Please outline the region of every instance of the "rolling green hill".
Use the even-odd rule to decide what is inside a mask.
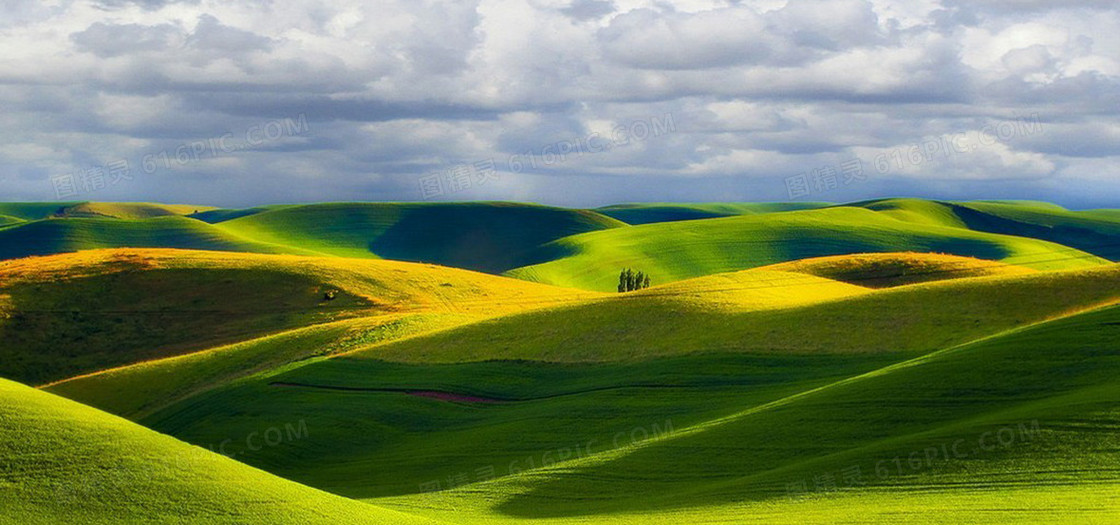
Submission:
[[[420,309],[414,314],[404,307],[392,313],[301,328],[187,355],[134,364],[77,377],[47,386],[48,390],[125,417],[140,418],[183,399],[257,373],[267,374],[300,360],[356,352],[394,340],[476,323],[495,314],[502,315],[536,309],[554,310],[569,305],[590,305],[607,298],[615,302],[619,297],[574,292],[512,280],[474,274],[491,282],[476,288],[459,285],[452,289],[475,293],[474,297],[455,296],[442,285],[439,290],[455,307],[448,309]],[[865,288],[802,274],[779,272],[752,271],[735,274],[709,277],[659,288],[657,294],[678,293],[683,297],[702,293],[701,309],[736,312],[810,304],[871,292]],[[760,291],[748,293],[737,292],[742,288],[768,285],[775,280],[793,284],[799,293]],[[470,275],[467,271],[445,270],[441,282],[454,282],[455,273]],[[391,264],[383,261],[350,261],[355,267]],[[423,304],[423,298],[409,298],[412,303]]]
[[[793,202],[789,203],[644,203],[622,204],[599,208],[594,211],[632,225],[735,216],[821,208],[827,206],[827,203]]]
[[[324,254],[352,257],[376,257],[398,260],[425,262],[492,273],[496,273],[526,264],[528,253],[539,245],[569,235],[624,226],[621,222],[592,212],[513,203],[433,203],[411,204],[381,203],[331,203],[277,208],[218,223],[218,227],[241,236],[277,245],[296,247]]]
[[[546,308],[538,315],[547,323],[529,322],[547,332],[565,333],[580,340],[596,337],[580,328],[560,332],[556,322],[602,329],[605,323],[617,322],[628,317],[638,321],[637,330],[660,315],[682,319],[682,325],[706,329],[732,323],[744,313],[809,306],[869,294],[872,289],[805,274],[761,269],[703,277],[622,296],[581,295],[521,283],[527,295],[514,301],[509,294],[492,288],[487,291],[505,299],[478,297],[453,299],[458,309],[424,311],[422,316],[408,315],[408,311],[290,331],[187,356],[149,362],[93,374],[52,385],[50,390],[120,415],[138,417],[181,396],[196,393],[234,379],[278,367],[302,358],[351,352],[357,356],[402,353],[413,353],[420,360],[429,349],[475,345],[485,348],[495,340],[492,335],[468,335],[478,331],[485,334],[500,326],[514,326],[527,318],[500,319],[480,325],[469,324],[491,315],[489,311],[475,312],[476,308],[495,309],[493,313],[508,314],[535,308]],[[937,279],[990,273],[1016,275],[1030,271],[968,259],[900,253],[894,257],[921,270],[933,265],[951,263],[952,267],[935,266]],[[415,350],[383,347],[388,340],[423,334],[438,329],[442,331],[430,337],[467,342],[430,345],[430,338],[417,338]],[[604,328],[614,334],[589,347],[581,343],[581,350],[612,345],[655,347],[648,342],[619,344],[614,337],[627,341],[636,335],[618,327]],[[1089,284],[1071,284],[1068,301],[1093,300],[1102,297]],[[772,318],[761,326],[774,328],[801,315],[808,319],[825,315],[810,309]],[[831,260],[805,262],[807,269],[850,267]],[[1037,291],[1062,285],[1063,281],[1040,280],[1027,286]],[[967,325],[977,310],[965,309],[952,322]],[[842,328],[832,324],[815,336],[822,339]],[[375,266],[389,263],[350,261],[355,265]],[[535,334],[534,330],[509,329],[511,334]],[[726,330],[709,333],[709,339],[732,333]],[[1096,277],[1080,275],[1066,278],[1071,282]],[[501,344],[506,347],[527,347],[511,340]],[[1016,306],[1027,314],[1031,301]],[[490,278],[507,286],[520,283]],[[859,315],[875,316],[880,311],[873,309]],[[667,330],[678,331],[676,323],[664,326]],[[819,348],[823,340],[804,344]],[[867,256],[849,256],[853,261],[862,261]],[[372,344],[378,351],[361,352]],[[1002,290],[1006,287],[988,285],[988,289]],[[407,301],[422,304],[418,296]],[[460,325],[462,331],[446,331]],[[909,277],[920,280],[921,273]],[[704,320],[713,315],[718,321]],[[608,352],[601,358],[612,359]]]
[[[175,522],[214,523],[316,523],[425,524],[431,521],[333,496],[256,470],[221,455],[186,444],[124,420],[41,391],[0,378],[0,522],[28,524],[75,523],[171,523]],[[279,420],[258,431],[281,436],[281,441],[296,441],[309,435],[310,429],[295,420]]]
[[[37,220],[49,217],[70,206],[82,204],[77,202],[29,202],[25,203],[5,202],[0,202],[0,215],[5,215],[17,218],[23,220]]]
[[[417,493],[423,483],[465,473],[475,482],[476,471],[495,466],[508,476],[510,463],[532,457],[539,467],[541,454],[582,445],[593,438],[606,450],[615,433],[670,420],[677,428],[731,416],[754,404],[762,404],[956,345],[1120,299],[1120,290],[1104,285],[1116,282],[1120,266],[1076,271],[972,278],[860,292],[842,299],[824,296],[797,307],[780,304],[748,310],[704,299],[702,288],[718,292],[725,283],[709,277],[695,280],[694,289],[702,298],[661,295],[659,288],[536,312],[519,314],[373,344],[336,357],[269,371],[186,398],[153,411],[131,412],[144,424],[195,443],[204,443],[284,414],[297,414],[323,433],[303,444],[241,456],[245,461],[292,479],[347,496],[368,498]],[[64,393],[80,400],[91,392],[143,395],[152,389],[136,386],[159,376],[151,369],[132,378],[111,376]],[[405,393],[444,392],[491,401],[487,403],[457,403]],[[807,288],[828,290],[818,280]]]
[[[602,291],[616,290],[619,269],[633,268],[651,275],[655,284],[807,258],[855,253],[908,251],[944,253],[1005,262],[1040,269],[1076,268],[1103,264],[1104,260],[1081,251],[1041,240],[981,232],[923,221],[900,220],[895,210],[881,212],[863,208],[846,206],[762,215],[651,224],[582,234],[558,240],[542,247],[536,257],[547,262],[511,270],[507,275],[545,283]]]
[[[1108,263],[1120,218],[1113,210],[1074,211],[1038,202],[885,199],[840,205],[637,204],[587,211],[507,203],[281,205],[242,210],[122,203],[0,204],[0,253],[76,252],[0,261],[0,376],[42,386],[37,390],[0,378],[0,523],[418,523],[579,525],[668,523],[1112,523],[1120,513],[1120,383],[1120,264]],[[652,274],[653,288],[613,294],[620,268]]]
[[[72,378],[45,386],[45,390],[130,419],[140,419],[168,406],[217,388],[221,388],[256,374],[267,374],[296,363],[302,364],[327,356],[345,352],[376,342],[386,341],[440,328],[464,324],[476,319],[460,314],[417,313],[366,317],[314,325],[182,355],[126,365]]]
[[[208,206],[180,205],[156,203],[120,202],[61,202],[15,203],[0,202],[0,215],[7,215],[26,220],[37,220],[52,217],[91,217],[137,219],[190,214],[215,209]]]
[[[101,202],[86,202],[60,208],[54,215],[60,217],[98,217],[128,219],[140,219],[171,216],[181,216],[215,209],[213,207],[205,206],[129,202],[125,203]]]
[[[849,204],[889,214],[901,220],[922,224],[933,224],[971,229],[977,231],[1041,239],[1068,246],[1114,261],[1120,261],[1120,216],[1109,214],[1113,210],[1071,211],[1051,203],[1032,201],[975,201],[963,202],[933,201],[917,199],[882,199]]]
[[[1105,523],[1120,513],[1120,477],[1115,468],[1120,387],[1113,381],[1120,368],[1120,350],[1110,343],[1120,336],[1120,308],[1114,307],[1049,322],[941,351],[764,404],[745,405],[740,412],[599,455],[591,455],[433,498],[436,508],[454,503],[457,510],[472,504],[496,518],[594,517],[597,522],[636,522],[658,516],[685,522],[833,523],[860,516],[859,522],[983,523]],[[423,504],[425,496],[413,496],[408,501]]]
[[[1005,262],[1043,270],[1086,266],[1120,258],[1120,218],[1104,210],[1077,212],[1049,204],[1026,201],[951,202],[916,199],[884,199],[840,205],[817,203],[656,203],[612,205],[593,211],[514,203],[334,203],[265,206],[243,209],[137,203],[0,203],[0,238],[0,259],[112,247],[159,247],[389,259],[433,263],[583,289],[613,292],[615,273],[627,266],[643,270],[660,283],[813,257],[868,252],[937,252]]]
[[[806,259],[762,267],[757,270],[781,271],[802,273],[871,288],[882,288],[948,279],[995,275],[1022,275],[1036,272],[1030,268],[971,258],[937,254],[911,253],[886,253],[882,254],[859,254]]]
[[[893,198],[865,201],[852,203],[840,206],[862,207],[902,221],[925,225],[961,228],[968,228],[967,224],[953,212],[951,205],[935,201],[910,198]]]
[[[178,355],[274,333],[352,317],[425,312],[478,317],[589,297],[594,295],[461,270],[390,261],[188,251],[123,249],[94,251],[0,262],[0,371],[2,376],[39,384],[136,362]]]
[[[774,354],[901,353],[930,351],[1091,306],[1120,300],[1120,264],[1079,270],[971,278],[922,283],[836,297],[826,297],[792,308],[780,303],[767,308],[743,310],[718,299],[721,293],[764,296],[777,292],[788,294],[817,294],[817,284],[799,290],[802,280],[774,279],[761,283],[725,286],[713,276],[668,285],[670,293],[662,293],[657,287],[588,303],[514,315],[380,346],[347,357],[407,362],[456,363],[494,359],[535,360],[551,362],[599,362],[626,361],[686,353],[741,352]],[[692,282],[697,283],[693,295],[683,291]]]
[[[321,322],[376,309],[373,302],[342,290],[329,306],[322,297],[334,285],[311,276],[261,267],[228,268],[197,266],[161,267],[141,251],[95,251],[0,263],[0,351],[5,357],[0,363],[0,376],[38,384],[128,363],[174,355],[277,330]]]
[[[980,231],[1037,238],[1076,248],[1113,261],[1120,261],[1120,218],[1103,217],[1096,213],[1065,210],[1048,203],[1022,203],[1012,204],[996,202],[969,202],[953,204],[953,211],[969,228]]]
[[[128,247],[135,248],[172,248],[264,253],[310,253],[293,247],[280,248],[242,238],[200,221],[178,216],[165,216],[146,219],[89,218],[85,217],[53,218],[30,221],[0,230],[0,259],[11,259],[32,256],[74,252],[81,250]]]

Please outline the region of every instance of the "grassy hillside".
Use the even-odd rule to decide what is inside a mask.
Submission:
[[[920,224],[933,224],[971,229],[977,231],[1041,239],[1068,246],[1114,261],[1120,260],[1120,217],[1110,212],[1115,210],[1071,211],[1054,204],[1034,201],[979,201],[955,202],[914,199],[883,199],[849,204],[882,212],[899,219]]]
[[[542,248],[538,257],[548,262],[511,270],[508,275],[545,283],[603,291],[616,290],[618,271],[627,267],[644,271],[658,284],[694,277],[814,257],[872,252],[937,252],[998,261],[1040,269],[1076,268],[1103,264],[1104,260],[1077,250],[1040,240],[978,232],[950,226],[901,220],[891,212],[880,212],[858,207],[835,207],[825,209],[645,225],[576,235],[553,242]]]
[[[407,308],[397,313],[336,322],[298,329],[187,355],[129,365],[77,377],[51,385],[48,390],[125,417],[140,418],[183,399],[257,373],[271,374],[291,363],[312,358],[358,352],[395,340],[474,323],[491,316],[541,308],[548,310],[603,300],[602,296],[550,288],[523,282],[489,277],[509,290],[524,290],[518,294],[486,292],[453,300],[454,309],[418,309],[420,313],[410,314]],[[871,292],[865,288],[796,273],[748,271],[708,277],[639,293],[678,294],[684,301],[699,296],[696,308],[732,312],[803,305]],[[794,295],[783,289],[742,293],[742,288],[765,286],[774,282],[793,283],[799,292]],[[369,265],[383,265],[387,262],[370,261]],[[419,305],[422,299],[411,299]]]
[[[77,202],[25,202],[27,203],[0,202],[0,215],[5,215],[17,218],[23,220],[37,220],[49,217],[70,206],[82,204]]]
[[[399,361],[448,363],[496,359],[526,359],[558,362],[621,361],[671,355],[725,351],[776,354],[823,354],[879,352],[918,352],[934,350],[1093,305],[1120,300],[1120,288],[1114,286],[1120,276],[1120,264],[1082,270],[950,280],[897,287],[799,307],[746,311],[711,306],[701,288],[693,296],[659,292],[657,287],[587,304],[516,315],[380,346],[351,357]],[[772,281],[763,285],[729,287],[743,294],[769,293],[781,285],[788,294],[800,293],[795,281]]]
[[[119,202],[55,202],[33,203],[8,203],[0,202],[0,215],[8,215],[25,220],[37,220],[52,217],[90,217],[136,219],[189,214],[216,209],[210,206],[184,205],[153,203]]]
[[[699,312],[711,312],[717,314],[797,307],[860,295],[872,291],[858,283],[851,284],[799,271],[784,271],[769,267],[713,275],[682,281],[616,296],[615,300],[620,304],[634,303],[624,307],[639,309],[647,304],[664,303]]]
[[[12,259],[31,256],[75,252],[81,250],[108,248],[171,248],[266,253],[309,253],[297,248],[280,248],[242,238],[216,228],[203,222],[179,216],[167,216],[148,219],[91,218],[77,217],[36,220],[0,230],[0,259]]]
[[[763,267],[756,270],[797,272],[871,288],[881,288],[949,279],[996,275],[1023,275],[1036,272],[1029,268],[978,259],[948,255],[916,253],[887,253],[883,254],[860,254],[807,259]]]
[[[76,377],[46,386],[45,390],[121,416],[136,420],[188,398],[260,374],[268,374],[295,363],[304,364],[312,360],[349,351],[364,346],[441,328],[467,323],[477,318],[459,314],[422,313],[418,314],[398,314],[359,318],[315,325],[174,357],[136,363]]]
[[[284,205],[274,205],[240,209],[214,209],[190,214],[189,217],[213,224],[268,211],[289,207]]]
[[[121,365],[182,354],[280,331],[352,317],[412,312],[438,312],[480,316],[575,300],[592,295],[461,270],[399,262],[172,250],[105,250],[0,262],[0,349],[6,357],[0,364],[0,375],[38,384]]]
[[[608,452],[589,456],[434,497],[407,497],[411,509],[426,502],[434,507],[474,508],[494,518],[591,518],[604,523],[637,523],[650,519],[719,523],[832,523],[854,519],[863,523],[1107,523],[1120,512],[1120,477],[1115,468],[1120,391],[1113,378],[1120,369],[1120,352],[1110,343],[1120,336],[1120,308],[1115,307],[1042,324],[933,354],[763,404],[747,405],[740,412]]]
[[[1050,408],[1060,408],[1074,390],[1098,388],[1119,364],[1106,343],[1115,337],[1116,309],[1106,318],[1078,317],[1084,324],[1051,324],[1042,337],[1030,325],[1120,299],[1114,286],[1120,267],[1068,272],[964,279],[891,288],[797,307],[744,312],[703,303],[701,299],[657,296],[658,288],[579,306],[519,315],[375,345],[358,352],[260,376],[196,396],[143,417],[143,423],[198,444],[240,432],[282,415],[296,415],[321,432],[307,442],[261,451],[237,450],[240,459],[291,479],[346,496],[416,508],[465,523],[544,517],[558,522],[737,522],[745,511],[793,523],[806,508],[819,523],[845,518],[861,507],[900,509],[893,497],[919,497],[909,488],[890,485],[898,480],[921,488],[925,468],[894,474],[863,494],[822,492],[808,496],[832,502],[813,507],[786,493],[787,485],[825,473],[841,483],[840,470],[855,460],[869,477],[876,475],[874,462],[923,450],[942,439],[972,438],[1019,421],[1005,411],[1054,395]],[[1012,482],[999,499],[984,499],[986,492],[954,493],[1012,516],[1016,503],[1040,497],[1055,510],[1072,491],[1017,492]],[[925,354],[987,337],[1001,349],[948,367],[928,367]],[[1075,341],[1080,325],[1089,333],[1070,354],[1052,351],[1063,336]],[[974,480],[978,487],[990,486],[1006,464],[991,464]],[[967,487],[968,478],[949,478],[933,490]],[[1109,473],[1102,454],[1084,480]],[[1099,491],[1088,483],[1079,494],[1100,506]],[[895,381],[865,383],[898,371],[907,371]],[[873,386],[847,391],[849,383]],[[790,505],[780,515],[773,505]],[[1087,438],[1107,435],[1092,429]],[[1017,466],[1020,477],[1033,471]],[[696,283],[711,287],[711,277]]]
[[[262,268],[220,269],[194,268],[185,269],[148,267],[142,258],[111,252],[82,252],[83,261],[61,272],[9,271],[9,264],[0,264],[0,274],[13,278],[0,285],[0,348],[5,358],[0,364],[0,375],[35,384],[43,383],[122,364],[174,355],[276,330],[331,320],[374,310],[375,304],[347,292],[329,304],[322,298],[331,285],[313,277]],[[52,256],[74,260],[77,256]]]
[[[862,207],[896,219],[917,224],[962,228],[968,228],[967,224],[954,213],[951,206],[941,202],[921,199],[907,198],[893,198],[891,199],[881,199],[851,203],[843,206]]]
[[[126,219],[139,219],[172,216],[182,216],[214,209],[209,206],[182,205],[153,203],[137,203],[87,202],[61,208],[55,215],[63,217],[102,217]]]
[[[515,203],[334,203],[264,206],[238,210],[197,206],[138,203],[0,203],[0,259],[115,247],[155,247],[391,259],[432,263],[599,291],[614,291],[614,275],[626,265],[646,271],[659,283],[812,257],[868,252],[939,252],[1018,264],[1042,270],[1086,266],[1120,258],[1120,220],[1106,211],[1075,212],[1045,203],[1010,201],[947,202],[916,199],[883,199],[835,206],[818,203],[665,203],[623,204],[595,210],[579,210]]]
[[[0,206],[0,248],[25,244],[53,249],[131,242],[219,243],[223,251],[117,248],[0,261],[0,376],[43,385],[40,391],[0,378],[0,523],[430,523],[640,524],[651,523],[1112,523],[1120,513],[1120,383],[1120,264],[1106,262],[1118,218],[1108,210],[1078,212],[1030,201],[951,202],[889,199],[792,210],[782,205],[627,205],[584,211],[505,203],[284,205],[238,210],[114,203],[59,203],[46,220],[47,205]],[[624,266],[652,274],[655,287],[628,293],[612,293]],[[466,266],[572,288],[429,264],[385,260],[391,256]]]
[[[432,203],[410,204],[384,203],[332,203],[282,207],[222,222],[217,225],[226,231],[264,242],[310,250],[323,254],[351,257],[379,257],[388,259],[425,262],[494,273],[526,264],[529,252],[540,245],[568,235],[623,226],[621,222],[593,212],[513,203]]]
[[[594,211],[632,225],[723,217],[742,215],[748,215],[819,208],[827,206],[827,203],[793,202],[789,203],[639,203],[614,205],[596,209]]]
[[[306,420],[313,437],[281,448],[255,451],[236,448],[239,459],[284,477],[349,497],[370,498],[430,491],[429,482],[439,482],[441,487],[495,477],[575,455],[608,450],[616,433],[642,426],[684,426],[735,413],[744,403],[765,402],[891,363],[885,356],[855,355],[819,359],[805,356],[762,358],[755,356],[720,356],[601,366],[497,362],[437,366],[396,365],[379,361],[322,361],[286,373],[237,384],[200,395],[142,418],[140,422],[194,443],[206,443],[281,416]],[[404,392],[431,391],[490,397],[498,402],[453,402]],[[304,382],[312,386],[283,385]]]
[[[97,410],[0,378],[0,522],[29,524],[68,523],[348,523],[392,524],[432,522],[323,493],[246,466],[218,454],[194,447]],[[310,430],[293,420],[278,420],[256,432],[278,431],[284,440],[302,440]]]
[[[1069,211],[1048,203],[967,202],[952,204],[954,212],[970,228],[981,231],[1038,238],[1058,243],[1085,251],[1113,261],[1120,261],[1120,218],[1088,212]]]

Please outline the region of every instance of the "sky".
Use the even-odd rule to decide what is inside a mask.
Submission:
[[[0,201],[152,201],[242,207],[262,204],[322,201],[514,200],[583,207],[638,201],[849,201],[895,196],[959,199],[1038,199],[1076,208],[1120,207],[1120,12],[1114,0],[761,0],[757,1],[531,0],[358,0],[4,0],[0,7]]]

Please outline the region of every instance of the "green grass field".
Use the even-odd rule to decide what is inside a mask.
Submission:
[[[278,205],[243,210],[122,203],[0,204],[0,249],[16,255],[0,262],[0,402],[0,523],[439,523],[470,524],[821,523],[1116,523],[1120,506],[1120,264],[1112,263],[1120,216],[1110,210],[1074,211],[1038,202],[888,199],[847,204],[644,204],[577,210],[508,203]],[[649,272],[654,287],[613,294],[620,268]]]
[[[188,521],[214,523],[368,523],[372,524],[435,523],[427,520],[329,495],[257,470],[202,448],[194,447],[116,417],[10,381],[0,380],[0,455],[4,458],[0,489],[0,522],[32,524],[75,523],[167,523]],[[283,436],[302,436],[305,429],[294,423],[278,427]]]
[[[1115,352],[1095,353],[1102,343],[1114,342],[1118,309],[1076,312],[1120,300],[1120,291],[1100,292],[1102,282],[1116,281],[1116,268],[1035,276],[991,277],[900,287],[793,309],[782,308],[786,326],[809,326],[831,318],[855,331],[869,319],[889,315],[881,324],[900,326],[900,333],[868,344],[869,330],[851,334],[862,346],[821,349],[840,326],[799,338],[804,348],[779,352],[746,344],[737,352],[707,347],[705,339],[692,338],[692,348],[675,356],[561,364],[553,354],[544,360],[506,359],[507,354],[462,358],[438,364],[385,362],[395,348],[443,348],[448,342],[426,343],[427,335],[379,343],[357,353],[269,372],[187,399],[139,419],[144,424],[195,443],[207,443],[294,415],[314,430],[310,439],[257,451],[229,445],[236,458],[287,478],[341,495],[469,523],[532,518],[569,522],[642,522],[647,512],[662,520],[687,519],[736,522],[744,509],[763,508],[775,515],[774,505],[804,505],[803,498],[828,499],[851,492],[789,496],[785,487],[829,472],[840,483],[840,471],[858,463],[871,482],[859,499],[833,501],[815,511],[837,507],[816,519],[821,523],[894,497],[891,491],[910,494],[907,484],[925,486],[923,476],[938,476],[946,497],[979,498],[1001,484],[982,475],[1015,467],[1026,476],[1035,471],[1004,461],[1004,447],[976,459],[986,468],[973,480],[968,466],[947,461],[876,478],[874,462],[966,438],[974,449],[980,436],[1020,422],[1009,414],[1015,406],[1059,407],[1077,391],[1090,401],[1114,374]],[[584,340],[541,324],[534,314],[521,314],[515,336],[528,346],[547,333],[578,349]],[[1003,323],[970,328],[977,315],[996,305],[1016,305]],[[498,338],[512,331],[500,321],[479,324],[491,349],[513,344]],[[492,402],[448,402],[403,392],[455,392]],[[913,326],[900,323],[936,302],[954,315],[928,318]],[[944,331],[975,330],[944,342],[921,344],[933,328]],[[1061,303],[1023,300],[1057,290],[1076,290]],[[1085,489],[1115,482],[1098,465]],[[599,316],[600,301],[582,306],[584,322]],[[962,478],[988,489],[952,492]],[[632,341],[607,340],[603,348],[642,346]],[[1042,410],[1024,412],[1023,422],[1044,421]],[[945,302],[970,287],[980,288],[956,304]],[[631,299],[610,300],[630,310],[645,310]],[[989,298],[989,306],[960,311],[979,297]],[[1043,434],[1033,435],[1024,455],[1040,447]],[[1029,497],[1062,498],[1063,489],[1050,494],[1034,492]],[[867,312],[876,295],[887,305]],[[1090,444],[1102,434],[1079,431]],[[558,317],[553,327],[580,325]],[[1046,447],[1069,438],[1049,435]],[[1079,447],[1054,451],[1076,457]],[[758,341],[766,341],[769,330],[758,328]],[[724,327],[723,339],[741,339]],[[977,401],[963,405],[965,391]],[[1014,517],[1014,505],[999,512]],[[593,325],[585,333],[603,332]]]
[[[22,203],[0,202],[0,215],[4,215],[23,220],[34,220],[43,219],[56,214],[69,207],[79,205],[84,203],[72,202],[36,202]]]
[[[423,312],[461,314],[467,318],[579,299],[593,295],[460,270],[399,262],[170,250],[94,250],[92,251],[0,263],[0,336],[5,342],[5,358],[0,364],[0,374],[36,385],[122,365],[194,352],[229,343],[348,318]]]
[[[82,250],[125,247],[140,248],[170,248],[262,253],[292,253],[311,254],[311,252],[295,248],[280,248],[234,235],[197,220],[176,216],[163,216],[154,218],[138,219],[97,218],[81,217],[49,218],[24,222],[0,230],[0,259],[12,259],[32,256],[74,252]]]
[[[395,204],[342,203],[304,206],[280,207],[218,223],[222,230],[277,245],[297,247],[325,254],[349,257],[372,257],[423,262],[496,273],[526,264],[527,252],[539,245],[573,234],[623,226],[621,222],[593,212],[509,203]]]
[[[244,209],[218,209],[204,206],[133,203],[59,203],[1,204],[0,235],[0,259],[117,247],[157,247],[387,259],[424,262],[505,275],[551,284],[606,292],[614,290],[616,273],[626,266],[643,269],[658,285],[683,279],[815,257],[873,252],[937,252],[992,260],[1044,270],[1079,267],[1120,260],[1120,246],[1112,240],[1120,233],[1120,218],[1106,211],[1070,211],[1051,204],[1022,201],[949,202],[914,199],[886,199],[839,205],[820,203],[656,203],[615,205],[590,211],[513,203],[336,203],[266,206]]]

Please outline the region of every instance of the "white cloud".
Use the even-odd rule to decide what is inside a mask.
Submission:
[[[1042,182],[1085,173],[1120,154],[1114,116],[1120,94],[1120,13],[1099,1],[966,2],[957,0],[756,0],[739,2],[626,0],[483,0],[454,3],[412,0],[252,2],[144,0],[11,1],[0,7],[0,179],[6,198],[50,199],[49,174],[115,158],[132,159],[271,119],[306,114],[313,127],[307,137],[180,168],[174,178],[156,174],[114,191],[116,197],[155,200],[207,195],[216,189],[229,205],[298,199],[415,198],[415,178],[441,166],[509,155],[610,130],[619,123],[671,114],[678,128],[674,133],[630,147],[580,156],[532,174],[507,177],[492,196],[567,202],[600,192],[604,200],[672,199],[674,190],[723,199],[725,181],[739,177],[759,185],[758,198],[780,197],[783,177],[847,158],[877,154],[1018,115],[1039,114],[1048,123],[1043,134],[1007,140],[951,158],[905,167],[855,191],[938,189],[943,181],[1002,180],[1028,194],[1051,188]],[[630,182],[658,176],[661,186]],[[1087,189],[1084,200],[1101,195]]]

